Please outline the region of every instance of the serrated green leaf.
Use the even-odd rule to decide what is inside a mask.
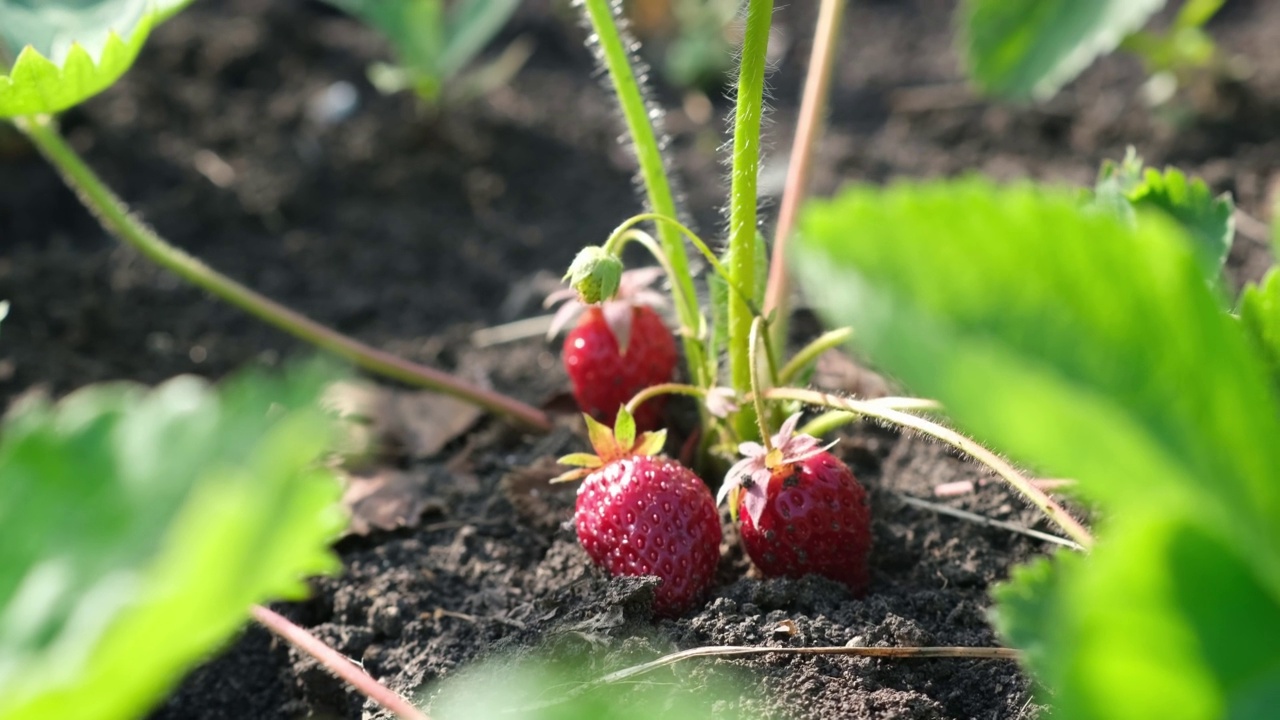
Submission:
[[[1062,588],[1064,575],[1075,569],[1074,564],[1083,561],[1076,553],[1061,552],[1052,558],[1043,557],[1013,568],[1009,580],[994,587],[990,593],[996,604],[990,613],[990,619],[1003,644],[1021,649],[1024,665],[1033,670],[1038,677],[1047,682],[1057,681],[1055,662],[1062,647],[1071,637],[1063,637],[1064,627],[1055,620],[1069,610],[1062,607],[1064,593]]]
[[[148,0],[58,0],[0,0],[0,73],[0,98],[0,119],[62,111],[106,89],[131,66],[152,28],[160,19],[177,11],[184,3],[170,0],[159,10]]]
[[[1239,316],[1243,327],[1250,338],[1259,354],[1265,361],[1270,370],[1274,383],[1280,389],[1280,271],[1273,267],[1259,284],[1249,284],[1243,290],[1240,301]]]
[[[346,521],[337,503],[340,487],[331,473],[318,463],[332,435],[331,421],[313,403],[330,374],[308,367],[278,382],[256,375],[243,376],[216,391],[195,377],[177,378],[151,391],[128,385],[92,386],[54,405],[30,405],[6,422],[0,440],[0,517],[7,541],[0,543],[0,719],[78,718],[136,717],[178,681],[184,671],[220,645],[246,621],[251,603],[305,595],[304,577],[335,571],[338,563],[327,547]]]
[[[1189,179],[1183,172],[1174,168],[1166,168],[1163,173],[1149,168],[1143,174],[1142,181],[1130,190],[1127,197],[1137,209],[1154,209],[1166,213],[1183,227],[1194,242],[1193,246],[1207,277],[1217,282],[1234,238],[1234,204],[1229,194],[1212,195],[1206,183],[1200,178]]]
[[[1123,38],[1139,28],[1164,5],[1164,0],[965,0],[960,9],[962,51],[970,76],[984,92],[1015,100],[1046,99],[1085,69],[1095,58],[1116,48]]]
[[[1243,547],[1250,546],[1280,582],[1280,449],[1273,441],[1280,431],[1275,392],[1238,325],[1220,310],[1184,235],[1163,217],[1151,216],[1132,226],[1108,215],[1080,209],[1073,193],[1022,186],[1000,189],[980,179],[899,186],[885,190],[858,188],[831,202],[814,203],[805,214],[796,259],[802,288],[822,288],[810,297],[835,325],[852,324],[857,342],[875,362],[901,378],[915,393],[938,399],[961,425],[1003,450],[1053,475],[1078,478],[1084,491],[1119,505],[1146,502],[1156,482],[1162,495],[1193,497],[1204,514],[1230,527]]]
[[[1108,211],[1129,222],[1136,222],[1135,210],[1151,210],[1163,213],[1181,225],[1193,242],[1192,246],[1201,263],[1206,278],[1214,285],[1220,284],[1222,270],[1234,238],[1234,204],[1228,192],[1214,197],[1205,182],[1199,178],[1189,178],[1177,168],[1167,168],[1162,172],[1149,168],[1144,169],[1142,161],[1130,147],[1123,161],[1118,164],[1108,160],[1101,167],[1092,202],[1093,206]]]
[[[1280,661],[1273,639],[1280,636],[1280,602],[1275,591],[1260,579],[1250,559],[1197,520],[1194,508],[1151,507],[1126,516],[1109,528],[1109,538],[1087,558],[1061,553],[1051,564],[1043,559],[1014,573],[1012,581],[996,589],[995,623],[1005,642],[1026,649],[1029,666],[1055,693],[1042,699],[1054,705],[1055,715],[1074,718],[1158,717],[1166,720],[1270,717],[1280,696]]]

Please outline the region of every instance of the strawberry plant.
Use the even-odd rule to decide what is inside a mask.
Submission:
[[[990,464],[1083,547],[1092,541],[1086,530],[1020,474],[970,440],[908,411],[930,407],[929,402],[900,397],[866,401],[826,396],[786,385],[801,380],[819,354],[846,341],[847,327],[824,333],[788,357],[786,245],[806,182],[807,165],[821,114],[843,4],[824,2],[789,179],[771,257],[760,232],[757,198],[766,53],[773,9],[770,0],[747,1],[734,119],[726,236],[719,254],[680,220],[662,154],[660,112],[645,98],[642,73],[629,53],[634,46],[608,0],[586,0],[583,4],[601,64],[607,69],[631,137],[650,211],[625,220],[601,245],[584,248],[564,276],[571,288],[552,297],[554,301],[573,291],[579,303],[601,308],[587,313],[590,342],[576,329],[565,344],[564,361],[582,411],[590,418],[610,419],[615,412],[644,410],[643,425],[661,419],[652,399],[672,393],[701,399],[696,466],[718,486],[734,517],[742,517],[742,538],[747,551],[763,574],[797,577],[812,572],[834,578],[859,595],[867,590],[870,515],[865,492],[844,465],[809,433],[868,416],[937,437]],[[622,292],[623,251],[631,242],[643,246],[659,264],[645,272],[667,274],[678,335],[684,350],[688,383],[672,382],[665,348],[660,362],[647,350],[615,352],[638,341],[636,329],[594,319],[608,316],[641,318]],[[700,306],[686,244],[707,263],[707,309]],[[824,406],[832,410],[798,432],[800,403]],[[579,538],[595,558],[596,530]],[[629,520],[620,532],[635,533],[643,514]],[[739,449],[748,457],[734,464]],[[559,316],[552,331],[566,322]]]

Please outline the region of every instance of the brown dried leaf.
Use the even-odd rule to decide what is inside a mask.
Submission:
[[[419,459],[435,455],[449,443],[467,431],[483,415],[483,410],[467,402],[448,396],[426,391],[399,391],[360,381],[349,381],[333,384],[325,398],[341,415],[367,424],[376,443],[386,451]]]
[[[446,506],[443,500],[427,493],[427,477],[422,473],[411,473],[381,467],[370,474],[349,475],[342,502],[352,516],[347,534],[364,536],[376,530],[389,531],[416,526],[422,515],[431,510],[444,511]]]

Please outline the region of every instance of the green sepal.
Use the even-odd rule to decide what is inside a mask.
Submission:
[[[603,464],[601,460],[598,456],[588,453],[573,453],[556,459],[558,464],[588,468],[594,468],[599,467]]]
[[[591,473],[593,469],[589,468],[575,468],[551,479],[548,483],[555,484],[577,481]]]
[[[633,415],[625,406],[619,408],[615,421],[614,436],[617,446],[621,449],[629,449],[634,446],[636,438],[636,427]]]
[[[634,447],[634,453],[638,455],[649,456],[657,455],[661,452],[665,445],[667,437],[667,431],[664,429],[657,431],[644,433],[641,437],[639,444]]]
[[[618,446],[613,433],[611,429],[596,420],[588,414],[583,415],[587,427],[589,441],[596,452],[601,458],[607,460],[618,453]]]

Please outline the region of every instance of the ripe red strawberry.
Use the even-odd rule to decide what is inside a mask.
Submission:
[[[721,527],[715,503],[703,480],[674,460],[654,456],[665,443],[665,431],[644,434],[636,441],[634,420],[624,408],[619,411],[616,434],[586,415],[591,441],[597,455],[575,454],[559,459],[562,464],[581,466],[556,479],[560,481],[587,477],[579,489],[574,518],[579,542],[594,562],[614,576],[657,576],[661,581],[655,593],[654,611],[661,615],[677,615],[690,607],[711,585],[719,558]]]
[[[870,515],[866,492],[846,466],[825,450],[813,436],[793,435],[800,415],[793,415],[772,439],[772,452],[755,443],[743,443],[739,449],[746,457],[730,469],[719,499],[729,495],[731,513],[740,520],[740,532],[747,554],[766,576],[800,577],[814,572],[847,585],[856,596],[864,594],[869,583]],[[739,501],[747,513],[738,514]]]
[[[659,268],[625,272],[616,298],[595,306],[587,306],[578,323],[565,340],[562,357],[580,409],[602,423],[612,424],[619,408],[644,388],[672,381],[678,357],[674,337],[658,315],[648,306],[662,302],[661,296],[646,287],[662,272]],[[667,397],[661,396],[644,402],[633,415],[640,430],[654,430],[660,426]],[[552,328],[553,334],[575,313],[583,310],[580,302],[570,301],[558,312]],[[557,293],[548,298],[549,303],[566,297],[567,293]]]

